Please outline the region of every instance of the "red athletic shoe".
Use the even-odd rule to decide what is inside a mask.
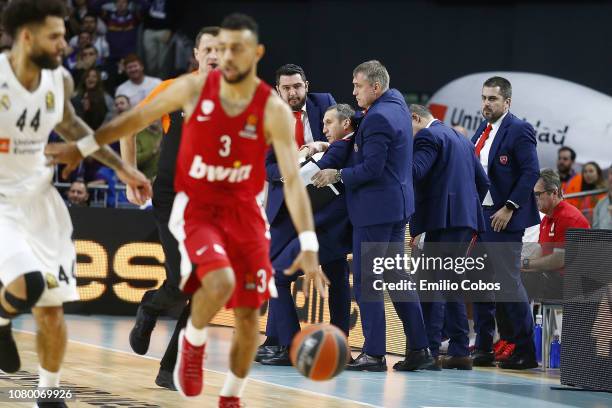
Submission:
[[[506,340],[499,339],[493,346],[493,351],[495,356],[496,356],[502,352],[508,343]]]
[[[515,351],[516,345],[511,343],[507,343],[503,349],[497,354],[496,355],[495,360],[499,362],[503,361],[507,361],[512,355]]]
[[[240,399],[239,397],[230,397],[220,396],[219,399],[219,403],[218,407],[221,408],[241,408]]]
[[[178,348],[178,353],[177,360],[173,374],[174,385],[182,396],[186,398],[192,398],[197,396],[202,392],[203,386],[203,360],[205,345],[198,347],[192,345],[185,337],[185,328],[179,333]]]

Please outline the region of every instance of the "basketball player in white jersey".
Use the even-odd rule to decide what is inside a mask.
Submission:
[[[0,55],[0,369],[6,372],[16,372],[20,367],[19,354],[11,333],[11,318],[31,308],[38,327],[37,346],[39,361],[39,387],[58,387],[60,368],[67,342],[66,328],[63,316],[63,302],[77,300],[75,265],[75,250],[71,240],[72,226],[66,206],[52,183],[53,168],[47,165],[44,151],[50,132],[54,130],[67,140],[79,140],[79,149],[92,152],[97,159],[115,170],[119,178],[143,196],[150,196],[150,186],[145,176],[123,162],[108,148],[100,149],[95,143],[91,143],[93,131],[76,115],[70,101],[74,85],[69,73],[59,65],[65,48],[64,5],[62,0],[12,0],[4,10],[3,21],[4,28],[15,41],[10,53]],[[38,407],[66,407],[64,402],[38,401]]]

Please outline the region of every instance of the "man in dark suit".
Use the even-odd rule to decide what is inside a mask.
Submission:
[[[412,131],[409,111],[401,93],[394,89],[389,89],[389,75],[385,67],[378,61],[368,61],[357,66],[353,72],[354,94],[360,107],[367,110],[354,137],[353,151],[348,165],[329,177],[321,177],[316,184],[322,185],[341,180],[344,184],[349,215],[353,228],[353,289],[361,314],[362,327],[365,340],[361,354],[346,367],[350,370],[387,371],[386,355],[385,312],[382,290],[377,289],[370,257],[387,256],[380,251],[387,251],[390,242],[403,253],[403,246],[406,224],[414,209],[412,185]],[[434,363],[429,351],[420,304],[416,292],[408,290],[408,301],[398,301],[395,293],[390,293],[396,310],[404,326],[404,331],[408,340],[405,360],[395,364],[394,369],[410,371],[421,369]],[[368,243],[376,243],[374,251]]]
[[[533,318],[520,274],[520,258],[522,237],[525,229],[540,222],[533,189],[539,177],[539,170],[535,132],[532,126],[509,112],[512,90],[510,82],[505,78],[493,77],[485,81],[482,90],[482,113],[485,119],[472,138],[476,152],[490,180],[490,189],[482,203],[486,224],[486,231],[479,236],[488,257],[486,271],[491,279],[501,283],[501,290],[486,302],[475,303],[474,320],[477,337],[473,359],[475,365],[482,366],[491,365],[495,357],[492,351],[492,344],[495,326],[496,297],[497,307],[504,317],[505,324],[500,325],[501,338],[513,345],[513,351],[507,360],[500,363],[500,368],[521,369],[537,367],[533,338]]]
[[[415,135],[412,172],[415,185],[415,210],[410,223],[411,236],[416,237],[425,232],[425,257],[464,257],[475,232],[485,230],[481,204],[489,188],[488,179],[474,151],[474,145],[457,131],[436,120],[423,105],[410,105],[413,131]],[[466,310],[461,291],[450,291],[426,300],[421,298],[424,317],[431,352],[438,366],[443,368],[472,369],[472,361],[469,356],[469,330]],[[438,361],[443,325],[450,339],[448,355]],[[429,280],[449,279],[455,282],[459,277],[453,272],[433,271],[433,276],[423,276]]]
[[[283,183],[273,151],[269,150],[266,159],[268,190],[266,213],[270,226],[271,239],[270,258],[275,269],[275,281],[279,297],[270,300],[265,343],[259,347],[255,360],[267,365],[290,365],[289,348],[292,339],[300,328],[294,302],[290,289],[297,276],[286,277],[282,271],[291,264],[299,252],[299,244],[296,233],[284,203]],[[323,271],[330,280],[330,292],[329,301],[331,322],[342,329],[348,335],[350,304],[350,288],[348,282],[349,267],[345,255],[350,252],[350,227],[344,197],[339,197],[321,209],[314,212],[316,230],[320,245],[320,260]],[[299,148],[314,142],[326,142],[327,138],[323,133],[323,117],[330,106],[336,104],[331,94],[308,93],[308,82],[302,68],[292,64],[281,66],[277,73],[277,92],[290,106],[296,117],[296,143]]]

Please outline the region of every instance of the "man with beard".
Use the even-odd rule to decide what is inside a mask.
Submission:
[[[93,138],[96,143],[106,144],[136,132],[163,114],[182,109],[185,119],[175,178],[176,195],[170,222],[170,229],[179,243],[181,258],[181,288],[187,293],[193,293],[190,319],[179,337],[178,359],[173,375],[174,383],[181,395],[191,398],[201,394],[203,386],[203,358],[208,335],[206,327],[224,305],[234,309],[235,328],[230,355],[229,372],[220,394],[219,407],[240,406],[240,398],[257,346],[259,332],[258,309],[275,291],[269,256],[269,236],[261,209],[255,197],[263,188],[265,177],[264,159],[269,143],[273,144],[285,184],[285,201],[299,233],[301,251],[296,260],[285,273],[291,274],[300,269],[305,273],[305,294],[314,280],[319,292],[326,296],[328,280],[319,269],[318,248],[311,208],[297,165],[298,158],[292,133],[294,125],[289,108],[256,74],[256,67],[265,49],[259,42],[257,25],[252,18],[242,14],[232,14],[224,19],[219,35],[219,49],[220,70],[180,77],[148,105],[131,110],[103,126]],[[54,145],[47,148],[47,153],[56,161],[69,163],[68,167],[75,167],[82,157],[75,145]]]
[[[273,151],[269,151],[266,157],[266,177],[268,184],[266,207],[266,216],[270,224],[271,242],[270,258],[275,269],[275,275],[279,291],[279,297],[270,301],[270,306],[266,330],[267,339],[257,350],[256,361],[269,365],[291,365],[289,357],[289,345],[295,333],[299,328],[298,322],[296,331],[295,307],[289,292],[292,279],[285,278],[282,271],[286,265],[281,260],[277,259],[296,235],[284,202],[283,183],[276,157]],[[295,140],[297,147],[301,149],[314,142],[326,142],[327,140],[323,132],[323,118],[327,109],[336,103],[330,93],[308,93],[309,83],[302,68],[293,64],[285,64],[276,71],[276,90],[281,97],[290,107],[295,118]],[[327,276],[340,277],[349,272],[346,256],[342,256],[341,251],[334,251],[334,257],[322,256],[323,270]],[[315,224],[319,225],[318,218],[324,216],[315,214]]]
[[[108,148],[92,148],[86,135],[94,133],[76,114],[70,102],[74,85],[69,73],[60,66],[65,47],[64,6],[61,0],[14,0],[4,9],[3,26],[15,40],[12,50],[0,56],[0,88],[3,94],[0,121],[3,133],[0,143],[0,263],[0,371],[15,372],[20,369],[20,358],[11,331],[11,319],[31,308],[37,327],[37,346],[39,361],[39,387],[59,387],[59,373],[68,340],[63,315],[63,302],[78,300],[75,271],[76,253],[71,239],[72,226],[68,212],[60,195],[52,185],[53,168],[49,166],[43,152],[50,133],[54,130],[66,140],[80,140],[74,144],[76,149],[94,157],[115,170],[120,179],[135,188],[139,195],[150,196],[150,186],[144,175],[124,163]],[[65,407],[65,403],[39,400],[38,407]]]
[[[525,229],[541,223],[533,189],[539,177],[539,170],[535,132],[531,125],[510,113],[512,90],[510,82],[503,77],[491,77],[482,86],[482,114],[485,119],[472,138],[476,153],[490,181],[490,189],[482,202],[486,231],[480,234],[479,239],[487,255],[485,281],[499,283],[502,289],[495,293],[484,293],[486,302],[474,302],[474,323],[477,337],[473,357],[473,366],[489,366],[496,359],[501,360],[499,367],[507,369],[525,369],[537,367],[533,337],[533,319],[527,295],[521,279],[520,268],[521,244]],[[501,340],[493,353],[493,339],[497,306],[498,324]]]
[[[153,184],[153,211],[166,260],[165,267],[167,278],[159,289],[145,292],[137,313],[136,321],[129,338],[131,347],[135,353],[142,355],[147,353],[151,335],[159,315],[175,307],[183,305],[183,311],[178,320],[173,334],[166,351],[160,363],[160,368],[155,382],[158,386],[175,390],[172,375],[176,361],[179,333],[185,326],[190,313],[189,304],[185,305],[186,297],[179,288],[180,276],[180,256],[177,242],[168,228],[168,223],[175,195],[174,186],[174,176],[183,122],[183,113],[179,110],[161,118],[164,132],[156,178]],[[217,67],[218,61],[216,50],[219,27],[210,26],[202,28],[196,37],[194,55],[200,66],[196,72],[207,73]],[[136,134],[121,140],[121,153],[124,160],[131,164],[136,165]],[[176,80],[168,79],[157,86],[138,106],[143,106],[149,103]],[[139,205],[145,204],[137,200],[133,191],[128,188],[127,195],[130,202]]]

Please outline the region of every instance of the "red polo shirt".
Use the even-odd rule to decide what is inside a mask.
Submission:
[[[539,242],[542,248],[542,256],[551,254],[555,248],[565,248],[565,234],[568,228],[590,228],[589,223],[580,210],[563,200],[554,208],[552,216],[547,215],[541,220],[540,229]]]

